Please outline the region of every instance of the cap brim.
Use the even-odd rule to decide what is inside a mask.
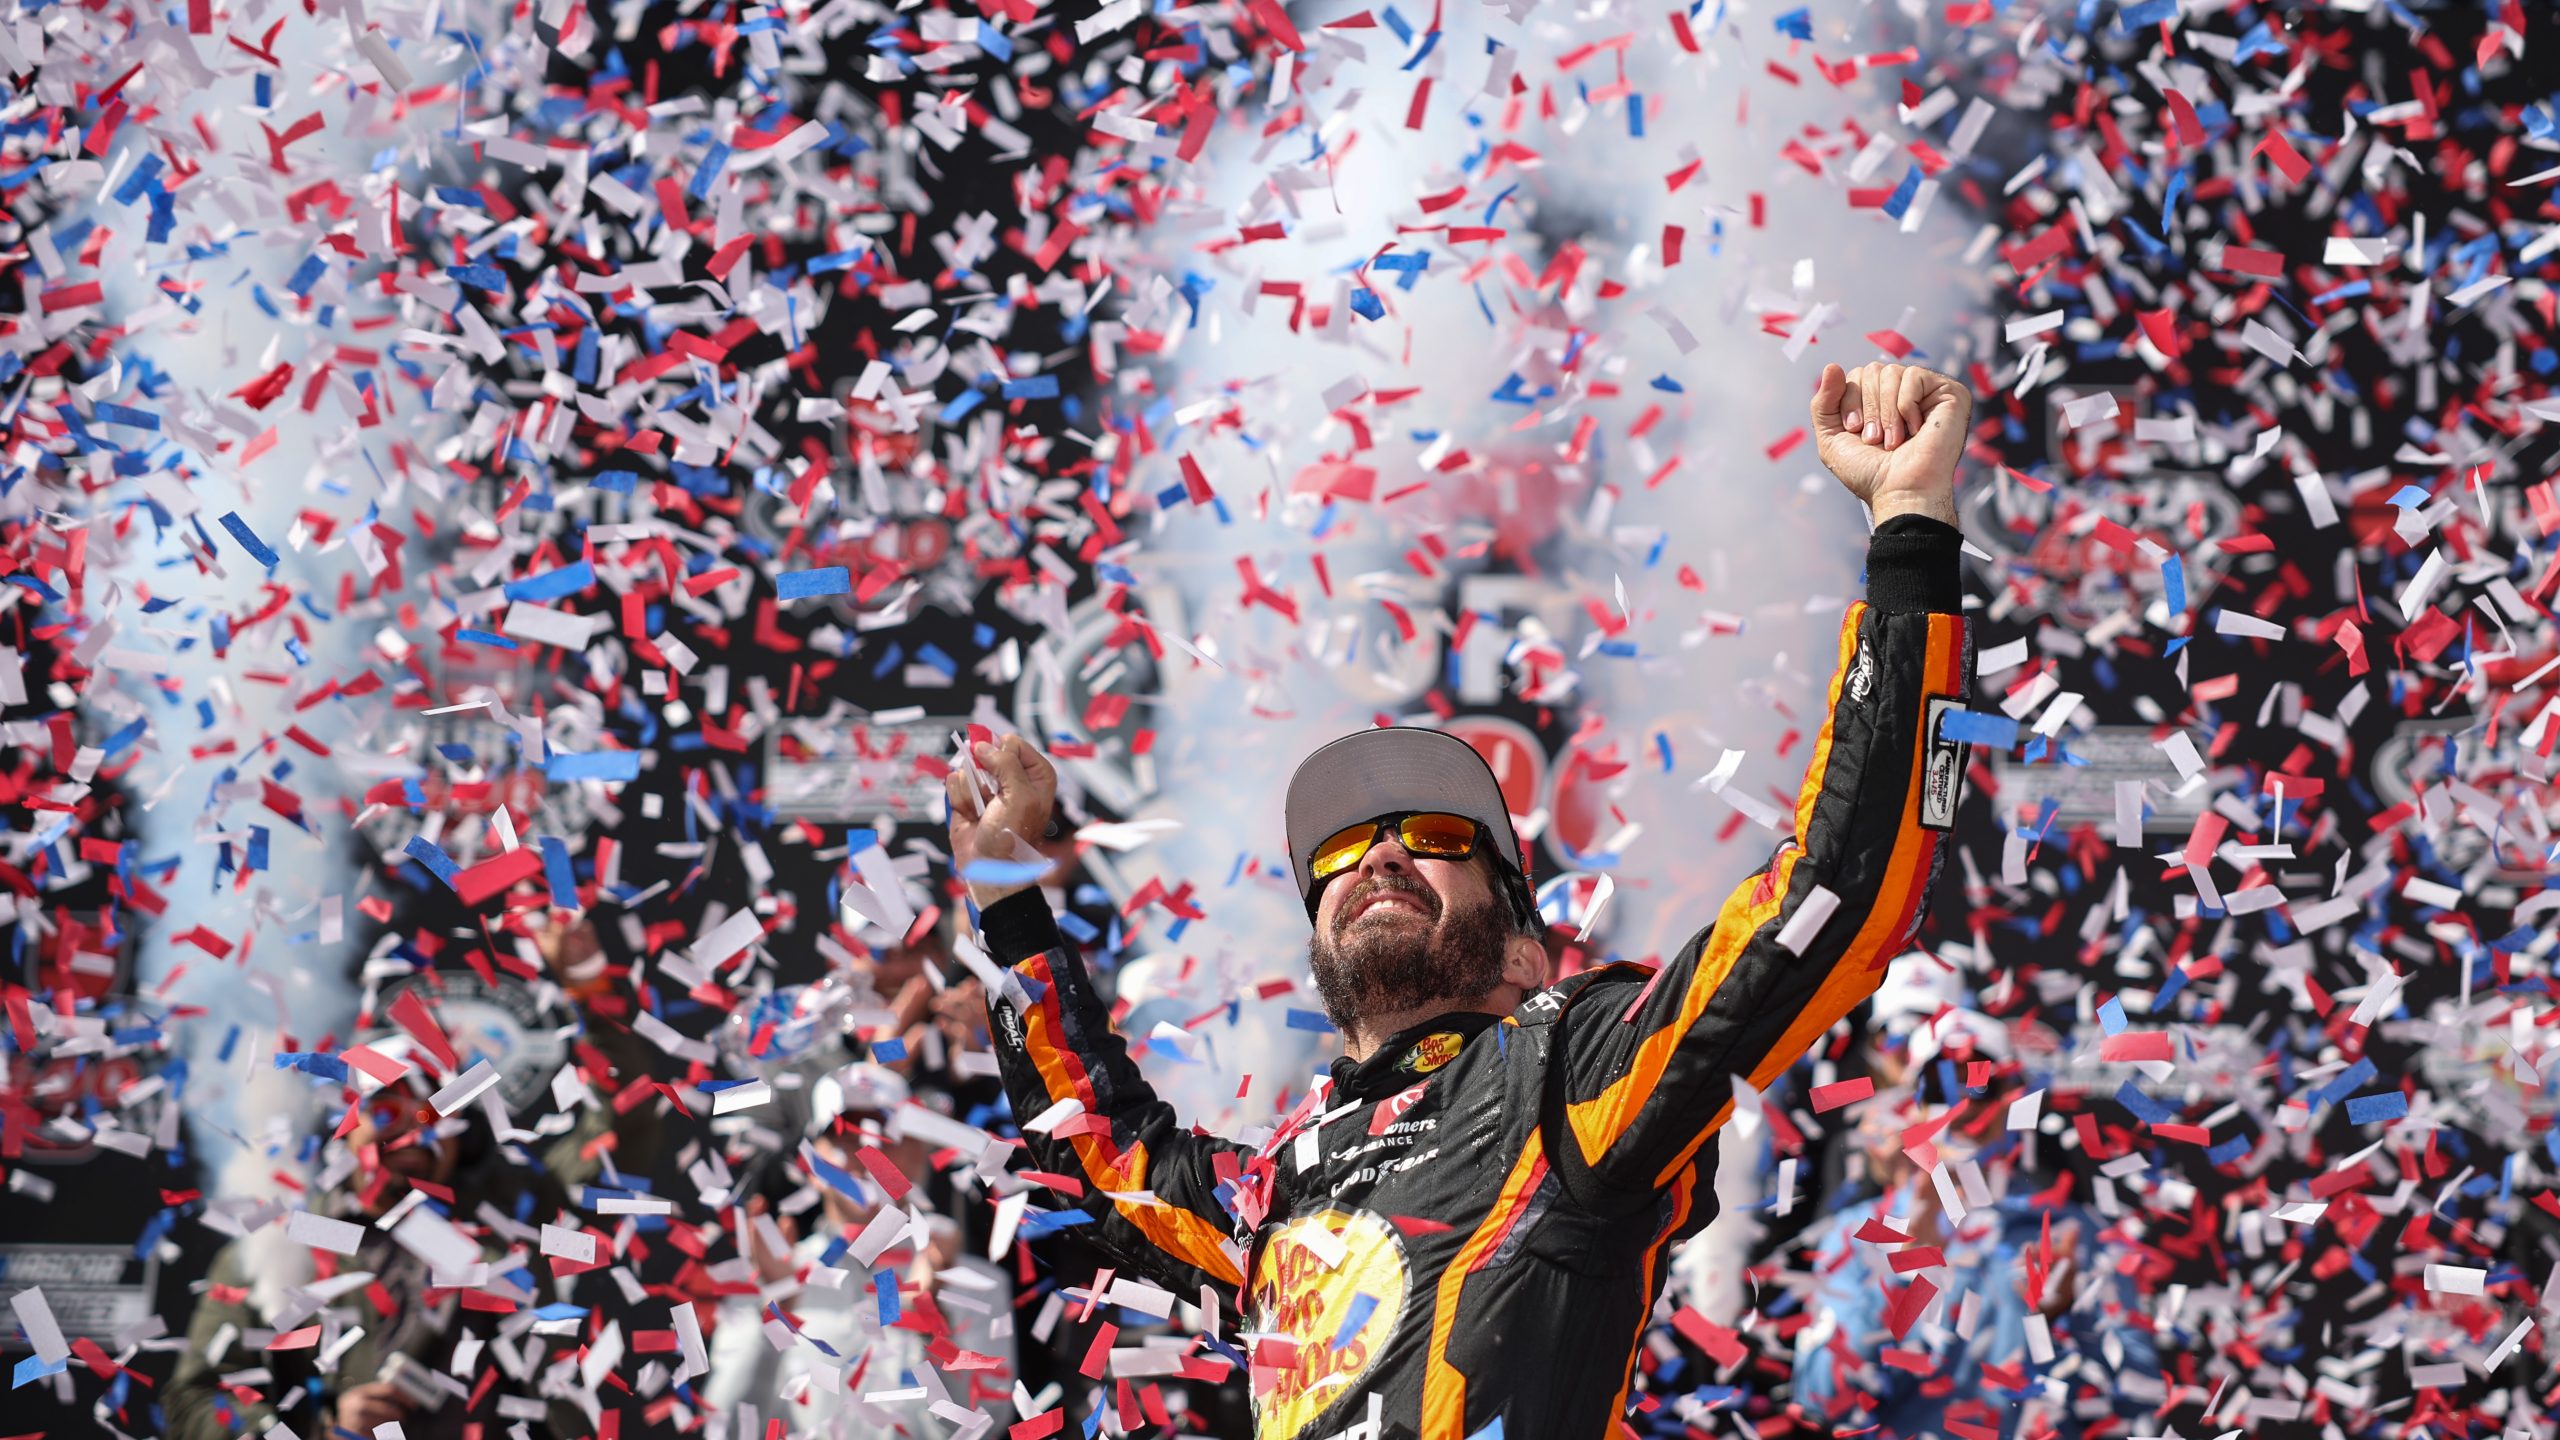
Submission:
[[[1293,870],[1302,897],[1311,889],[1314,850],[1326,839],[1347,826],[1385,813],[1437,809],[1474,819],[1491,833],[1496,849],[1516,874],[1525,875],[1513,822],[1498,781],[1483,756],[1464,740],[1440,731],[1401,726],[1360,731],[1328,743],[1307,756],[1291,779],[1286,801],[1286,826]]]

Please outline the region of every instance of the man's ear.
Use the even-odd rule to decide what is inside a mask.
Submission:
[[[1542,991],[1548,984],[1549,958],[1543,942],[1535,937],[1515,933],[1506,940],[1502,977],[1505,983],[1518,986],[1524,997]]]

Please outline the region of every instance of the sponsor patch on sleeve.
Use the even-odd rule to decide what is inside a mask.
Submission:
[[[1919,807],[1919,822],[1923,827],[1944,832],[1953,830],[1961,792],[1964,745],[1941,734],[1942,716],[1962,708],[1962,702],[1954,696],[1932,695],[1927,698],[1924,731],[1925,761],[1921,778],[1922,790]]]

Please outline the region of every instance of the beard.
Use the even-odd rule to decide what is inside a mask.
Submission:
[[[1438,895],[1418,880],[1382,874],[1346,896],[1330,937],[1320,929],[1309,944],[1309,962],[1327,1018],[1346,1035],[1376,1019],[1448,1001],[1463,1007],[1481,1001],[1500,985],[1509,929],[1499,896],[1447,913]],[[1358,905],[1386,889],[1412,897],[1424,910],[1421,915],[1373,920],[1357,919]]]

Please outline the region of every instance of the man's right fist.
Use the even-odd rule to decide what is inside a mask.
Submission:
[[[984,803],[968,768],[955,766],[946,779],[950,845],[954,866],[965,873],[975,859],[1011,863],[1037,857],[1031,846],[1046,833],[1055,801],[1058,777],[1053,763],[1022,737],[1010,734],[995,742],[972,742],[970,757],[977,769],[995,782],[996,796]],[[1007,896],[1032,887],[1037,880],[996,883],[970,880],[971,896],[981,910]]]
[[[1824,365],[1810,406],[1819,457],[1846,488],[1867,504],[1876,524],[1900,513],[1917,513],[1955,525],[1954,478],[1968,436],[1973,399],[1968,387],[1948,376],[1916,365],[1869,364],[1847,373],[1837,364]]]

